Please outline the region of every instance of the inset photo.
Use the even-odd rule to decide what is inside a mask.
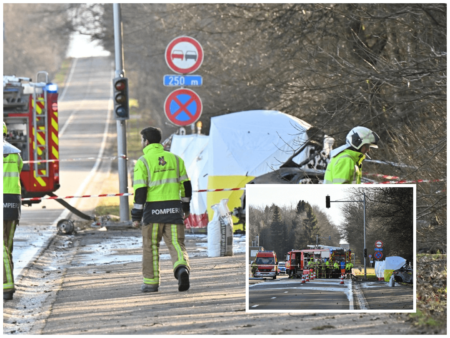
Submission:
[[[253,312],[415,312],[416,305],[415,264],[416,236],[415,215],[416,185],[402,185],[364,186],[358,185],[250,185],[246,186],[247,208],[246,212],[248,236],[246,312]]]

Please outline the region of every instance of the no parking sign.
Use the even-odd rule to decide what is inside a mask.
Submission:
[[[171,122],[178,126],[186,126],[194,123],[200,118],[202,111],[202,103],[200,97],[193,91],[189,89],[177,89],[168,95],[165,101],[164,106],[164,111],[166,116],[169,120]]]

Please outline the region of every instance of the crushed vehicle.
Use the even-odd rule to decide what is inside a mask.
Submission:
[[[394,270],[392,276],[394,276],[394,281],[398,282],[408,283],[413,284],[414,274],[413,270],[409,265],[405,264],[400,269]]]

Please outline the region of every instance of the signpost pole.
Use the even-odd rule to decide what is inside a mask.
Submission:
[[[126,130],[126,120],[116,120],[117,133],[118,155],[119,190],[120,193],[128,193],[127,159]],[[120,4],[114,2],[113,6],[114,28],[115,56],[115,77],[124,77],[123,60],[122,35],[122,28]],[[129,211],[128,196],[120,196],[120,221],[129,221]]]
[[[366,198],[365,193],[363,193],[364,199],[364,256],[364,279],[367,280],[367,271],[366,267],[367,263],[366,252],[367,252],[366,245]]]

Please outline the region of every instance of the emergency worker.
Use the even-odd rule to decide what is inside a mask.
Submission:
[[[331,276],[330,265],[330,261],[331,260],[327,259],[325,264],[326,266],[326,274],[328,274],[328,278],[332,278],[329,276]]]
[[[350,260],[347,264],[347,273],[350,278],[350,276],[352,271],[353,265],[351,261]]]
[[[326,265],[325,261],[322,261],[321,266],[320,264],[321,272],[321,278],[326,278]]]
[[[143,220],[142,232],[143,240],[143,284],[141,288],[141,292],[157,292],[160,284],[159,253],[160,242],[163,237],[170,253],[175,277],[178,281],[178,291],[187,291],[190,286],[189,280],[190,270],[187,251],[184,242],[185,237],[184,230],[183,211],[185,219],[189,216],[190,210],[189,204],[192,193],[192,188],[182,159],[172,153],[165,151],[160,143],[162,136],[160,128],[149,127],[140,131],[144,155],[138,160],[134,169],[134,179],[133,183],[134,195],[134,206],[131,212],[134,228],[139,228],[141,220]]]
[[[15,290],[13,270],[14,265],[12,257],[13,247],[13,239],[21,214],[21,194],[20,173],[23,166],[23,162],[20,154],[20,150],[9,143],[5,141],[7,133],[7,127],[3,121],[3,211],[3,295],[5,301],[12,300]]]
[[[368,153],[371,148],[378,148],[379,137],[376,133],[365,127],[358,126],[352,129],[348,134],[346,138],[346,144],[331,151],[331,160],[327,167],[323,184],[360,184],[362,176],[362,162],[366,157],[370,159]]]
[[[345,267],[345,261],[343,260],[341,260],[340,265],[341,271],[341,275],[344,276],[345,276],[345,270],[346,272]]]
[[[333,267],[334,268],[333,271],[333,275],[337,275],[336,276],[338,275],[339,265],[337,261],[335,261]]]

